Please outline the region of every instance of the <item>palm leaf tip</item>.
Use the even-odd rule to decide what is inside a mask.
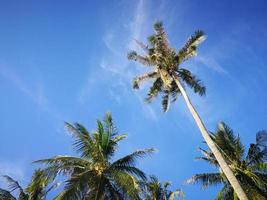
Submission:
[[[154,24],[154,28],[157,32],[158,31],[163,29],[163,23],[160,21],[159,21]]]
[[[195,43],[193,44],[196,46],[205,40],[207,37],[204,32],[205,31],[200,30],[196,30],[198,31],[195,31],[194,36],[196,39]]]
[[[133,84],[133,89],[139,89],[139,83],[137,79],[135,78],[133,81],[132,86]]]
[[[137,52],[136,51],[132,51],[128,53],[127,58],[130,60],[136,60],[137,54]]]
[[[169,109],[169,95],[167,94],[163,96],[162,99],[162,108],[164,112],[167,112]]]

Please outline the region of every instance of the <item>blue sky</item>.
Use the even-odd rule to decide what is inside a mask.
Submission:
[[[239,134],[246,145],[255,140],[255,134],[258,130],[267,129],[266,97],[267,51],[266,12],[267,4],[264,0],[250,1],[230,1],[194,0],[162,1],[158,0],[80,1],[7,1],[1,0],[0,5],[0,90],[1,94],[0,103],[0,174],[8,174],[19,180],[23,184],[27,183],[35,166],[30,163],[34,160],[58,155],[73,154],[71,147],[71,138],[64,129],[63,122],[79,122],[87,126],[89,130],[94,130],[96,118],[101,119],[106,111],[111,111],[119,130],[128,133],[128,138],[120,144],[119,156],[140,148],[153,147],[158,149],[157,153],[140,163],[140,167],[149,174],[155,174],[162,180],[170,180],[173,184],[173,188],[181,188],[185,191],[187,199],[212,199],[220,187],[201,189],[200,185],[183,185],[184,181],[195,173],[216,170],[193,158],[199,155],[197,148],[203,146],[200,134],[182,99],[173,104],[169,112],[163,114],[158,100],[148,106],[143,100],[147,87],[143,86],[140,91],[132,91],[131,80],[135,75],[143,73],[146,69],[126,60],[128,50],[137,48],[133,41],[134,37],[144,42],[152,30],[152,24],[159,19],[163,21],[173,46],[178,49],[196,29],[203,29],[209,36],[199,49],[199,56],[187,63],[187,67],[199,76],[207,87],[207,95],[201,98],[189,92],[191,98],[209,130],[214,130],[217,123],[223,120]],[[0,186],[4,186],[1,180]]]

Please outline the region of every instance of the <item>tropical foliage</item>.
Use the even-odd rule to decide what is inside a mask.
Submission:
[[[197,47],[205,38],[204,31],[198,30],[191,36],[183,47],[182,47],[177,53],[175,49],[171,48],[165,31],[161,22],[157,22],[154,26],[155,33],[148,38],[148,46],[139,41],[136,41],[139,46],[144,50],[144,54],[139,54],[135,51],[130,52],[128,55],[128,59],[136,61],[152,69],[152,71],[141,76],[136,77],[133,82],[133,88],[138,89],[141,82],[147,79],[153,79],[153,83],[151,87],[145,100],[147,102],[151,102],[158,94],[162,94],[162,106],[164,111],[167,111],[169,106],[170,98],[173,103],[180,94],[180,90],[175,81],[175,77],[178,77],[180,80],[191,88],[197,93],[201,95],[205,95],[205,88],[202,84],[200,80],[186,68],[182,66],[184,63],[186,61],[197,54]]]
[[[18,200],[44,200],[49,192],[53,189],[57,187],[59,185],[56,183],[51,183],[54,179],[52,176],[48,178],[49,177],[45,177],[42,170],[39,169],[35,171],[31,181],[25,189],[15,180],[9,176],[7,175],[4,176],[8,184],[10,191],[0,189],[0,199],[7,200],[12,200],[16,199],[11,193],[15,191],[18,191]]]
[[[58,200],[71,200],[84,199],[88,200],[119,199],[139,199],[139,195],[140,189],[138,183],[139,179],[145,180],[146,176],[145,173],[136,167],[136,161],[141,158],[150,154],[155,150],[151,149],[138,150],[117,160],[113,160],[118,146],[118,142],[124,139],[127,135],[119,135],[114,124],[110,113],[107,113],[103,121],[97,120],[97,127],[95,131],[90,132],[82,125],[78,123],[72,124],[66,122],[66,127],[73,136],[75,140],[73,146],[79,155],[79,157],[71,156],[58,156],[48,159],[36,161],[48,165],[44,170],[47,177],[59,175],[60,174],[67,175],[67,178],[64,189],[56,198]]]
[[[251,143],[246,155],[244,146],[241,142],[240,137],[235,135],[233,131],[224,123],[220,123],[217,128],[216,132],[211,134],[212,138],[218,146],[227,161],[228,164],[231,168],[242,185],[249,198],[255,200],[263,200],[267,198],[267,131],[261,131],[256,134],[256,143]],[[231,200],[238,199],[233,189],[220,169],[217,161],[212,153],[208,150],[200,149],[203,156],[196,159],[205,161],[219,169],[219,172],[209,173],[203,173],[195,175],[186,182],[190,183],[194,183],[201,182],[204,188],[213,185],[222,184],[224,185],[221,191],[217,195],[216,200]]]
[[[141,182],[140,183],[142,190],[143,195],[143,199],[148,200],[174,200],[178,198],[182,198],[184,197],[184,193],[179,189],[177,189],[174,191],[169,190],[168,187],[172,184],[169,182],[160,182],[156,176],[151,176],[150,175],[149,180]]]
[[[151,67],[152,71],[145,74],[134,79],[133,84],[134,88],[138,89],[141,82],[147,79],[151,79],[154,81],[148,93],[146,100],[146,102],[151,102],[158,94],[162,94],[162,106],[165,113],[168,109],[170,100],[170,97],[173,103],[181,93],[205,141],[217,160],[218,163],[241,200],[248,200],[242,187],[212,140],[204,124],[196,110],[192,104],[183,86],[185,84],[194,89],[194,92],[201,95],[205,94],[205,87],[201,84],[200,80],[187,69],[181,66],[186,61],[197,54],[196,50],[198,46],[205,38],[203,31],[199,30],[194,33],[188,40],[184,46],[178,52],[170,46],[166,33],[161,22],[157,22],[154,26],[155,33],[148,38],[148,46],[138,41],[137,44],[144,50],[145,54],[143,55],[139,54],[135,51],[130,52],[128,55],[128,59],[136,61],[144,65]]]

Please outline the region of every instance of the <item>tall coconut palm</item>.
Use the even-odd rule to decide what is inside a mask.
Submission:
[[[169,190],[168,187],[172,184],[169,182],[160,182],[156,176],[151,176],[150,175],[149,180],[140,182],[143,194],[143,199],[148,200],[173,200],[178,198],[182,198],[184,197],[184,193],[179,189],[177,189],[174,191]]]
[[[40,160],[35,162],[44,163],[47,165],[46,172],[47,176],[62,174],[68,176],[64,189],[56,198],[58,200],[64,199],[65,200],[85,200],[124,199],[139,199],[139,193],[140,189],[138,185],[138,180],[141,179],[145,180],[146,178],[145,173],[136,167],[136,161],[141,158],[153,152],[153,149],[138,150],[117,160],[113,160],[118,147],[118,142],[125,139],[126,135],[119,135],[115,127],[110,113],[106,113],[104,121],[97,120],[97,127],[95,131],[90,132],[82,125],[78,123],[72,124],[66,122],[66,127],[75,139],[73,145],[80,157],[70,156],[58,156],[48,159]]]
[[[238,179],[241,183],[249,198],[255,200],[262,200],[267,199],[267,131],[261,131],[256,134],[256,144],[251,144],[245,156],[245,149],[240,140],[240,136],[235,136],[232,130],[228,126],[223,123],[220,123],[215,133],[212,133],[212,138],[219,148],[228,164],[231,168],[235,174]],[[203,160],[214,166],[219,169],[219,172],[211,173],[204,173],[195,175],[186,182],[190,183],[194,183],[201,182],[204,188],[213,185],[222,184],[224,185],[221,191],[217,195],[216,200],[233,200],[237,199],[237,196],[229,182],[226,178],[224,173],[220,170],[218,162],[215,157],[213,153],[208,150],[200,149],[200,150],[204,157],[198,157],[197,160]]]
[[[42,170],[38,169],[34,173],[31,181],[25,189],[19,184],[20,183],[7,175],[3,176],[6,180],[8,184],[10,191],[7,191],[2,189],[0,190],[0,194],[1,200],[6,198],[6,200],[12,200],[17,199],[10,193],[16,190],[19,192],[18,195],[18,200],[42,200],[46,199],[47,194],[53,189],[57,187],[59,185],[56,183],[49,184],[53,181],[53,179],[51,175],[50,178],[45,177]]]
[[[183,67],[183,63],[197,54],[196,50],[198,46],[205,38],[203,31],[199,30],[195,32],[178,52],[173,48],[171,48],[165,31],[161,22],[157,22],[154,26],[155,33],[147,39],[150,44],[146,45],[141,42],[137,41],[137,43],[144,51],[143,55],[139,54],[135,51],[130,52],[128,55],[128,59],[136,61],[149,67],[152,71],[141,76],[136,77],[133,82],[133,87],[138,89],[141,82],[147,79],[153,79],[154,81],[145,100],[147,102],[151,102],[159,93],[162,97],[162,102],[163,110],[167,112],[170,101],[175,102],[179,95],[182,95],[204,139],[215,156],[221,168],[224,172],[227,178],[235,190],[241,200],[247,200],[246,195],[230,168],[227,164],[217,147],[211,139],[205,126],[196,110],[192,104],[183,86],[186,85],[193,89],[196,94],[205,95],[205,89],[200,80],[187,69]]]

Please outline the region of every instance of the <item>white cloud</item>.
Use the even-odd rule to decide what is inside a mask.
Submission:
[[[139,0],[137,4],[136,9],[134,12],[134,16],[131,21],[124,24],[129,24],[125,28],[123,34],[121,29],[119,30],[108,30],[103,37],[103,41],[107,49],[111,52],[111,56],[103,56],[100,62],[99,68],[89,73],[85,85],[83,85],[78,97],[79,103],[84,103],[89,97],[95,86],[96,82],[95,80],[104,80],[110,83],[108,89],[108,94],[116,103],[121,103],[123,99],[131,93],[132,94],[135,92],[131,91],[131,82],[134,76],[139,72],[143,72],[139,65],[138,67],[130,66],[130,62],[127,60],[126,55],[129,50],[137,49],[137,46],[134,39],[146,38],[146,33],[144,33],[144,27],[149,24],[146,19],[147,14],[148,10],[146,8],[144,0]],[[140,95],[136,93],[137,98],[141,105],[145,115],[147,117],[150,119],[155,120],[156,116],[155,112],[151,106],[144,104],[143,99]],[[126,40],[128,43],[124,44]]]
[[[229,74],[228,73],[219,63],[214,57],[210,56],[208,56],[198,55],[195,59],[196,62],[199,63],[203,64],[204,66],[209,68],[219,73],[225,74]]]

